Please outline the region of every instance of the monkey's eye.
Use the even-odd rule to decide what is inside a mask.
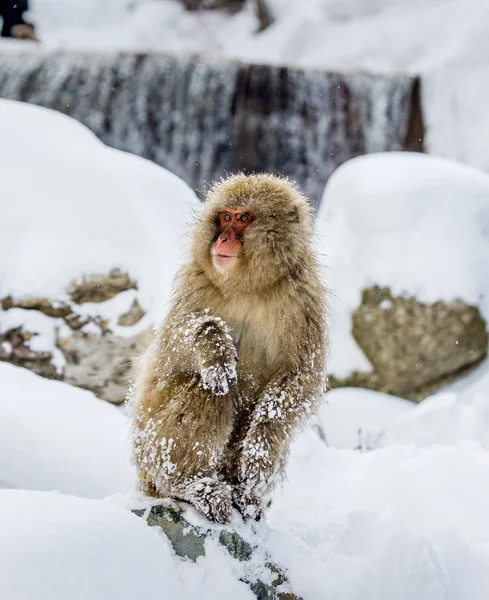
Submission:
[[[248,222],[250,218],[249,215],[245,214],[244,214],[239,217],[239,221],[244,222]]]
[[[225,213],[227,214],[224,214],[223,219],[224,221],[229,222],[233,219],[232,218],[230,214],[229,213]]]

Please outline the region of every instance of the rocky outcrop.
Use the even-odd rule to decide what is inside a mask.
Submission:
[[[433,304],[424,304],[412,297],[394,297],[388,288],[373,287],[363,291],[361,304],[352,314],[352,332],[355,339],[366,355],[374,369],[373,373],[356,373],[345,380],[332,380],[332,386],[345,385],[374,389],[418,401],[427,396],[475,366],[487,356],[488,336],[485,322],[477,307],[468,305],[460,300],[450,303],[440,301]]]
[[[252,592],[258,600],[302,600],[293,593],[287,580],[285,572],[271,560],[266,551],[258,545],[250,527],[240,522],[240,533],[231,527],[211,526],[206,527],[193,525],[185,516],[184,510],[179,503],[169,500],[162,504],[157,505],[148,509],[134,510],[135,514],[145,519],[149,526],[160,528],[168,538],[177,556],[188,559],[195,562],[198,558],[206,554],[205,543],[206,539],[215,540],[238,564],[237,571],[242,573],[241,580],[249,585]]]
[[[59,317],[63,318],[69,316],[73,312],[70,306],[63,302],[54,302],[47,298],[28,298],[14,299],[10,296],[9,296],[1,300],[2,309],[6,311],[12,308],[19,308],[27,310],[36,310],[48,316],[57,318]]]
[[[66,363],[63,373],[63,380],[68,383],[92,391],[100,398],[116,404],[121,403],[124,399],[128,388],[131,365],[133,361],[141,352],[141,346],[136,338],[125,339],[117,336],[110,332],[105,332],[100,335],[76,331],[67,337],[58,336],[57,343],[66,359]]]
[[[137,335],[126,338],[115,334],[108,320],[96,315],[79,314],[77,306],[87,302],[102,303],[125,291],[138,288],[128,274],[115,268],[108,275],[98,274],[89,275],[69,284],[67,291],[73,302],[57,301],[46,298],[15,298],[8,296],[1,301],[2,310],[21,309],[38,312],[52,319],[53,336],[56,340],[56,346],[50,351],[40,351],[31,345],[39,332],[30,330],[28,325],[3,328],[0,312],[0,360],[27,368],[44,377],[62,380],[73,385],[92,391],[100,398],[116,404],[122,403],[126,395],[133,361],[150,341],[152,332],[145,331]],[[140,322],[145,313],[138,301],[134,299],[128,310],[119,316],[116,324],[130,328]],[[65,364],[61,369],[53,354],[55,350],[61,352]]]
[[[53,363],[53,356],[51,352],[36,351],[30,348],[30,342],[36,334],[25,330],[21,327],[15,327],[2,332],[0,328],[0,361],[4,361],[19,366],[27,368],[41,376],[52,379],[60,379],[61,377]]]
[[[131,289],[137,289],[136,283],[130,279],[129,275],[123,272],[119,269],[112,269],[108,275],[98,274],[83,277],[80,281],[74,281],[67,290],[69,295],[76,304],[91,302],[99,303],[104,302],[112,298],[121,292]]]

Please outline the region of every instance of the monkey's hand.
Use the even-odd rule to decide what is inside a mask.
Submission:
[[[253,490],[247,489],[244,484],[240,484],[234,487],[233,485],[232,496],[234,505],[245,519],[250,518],[259,521],[263,515],[263,511],[261,499]]]
[[[203,388],[211,391],[217,395],[226,395],[237,383],[237,357],[232,338],[228,331],[226,326],[214,321],[208,321],[202,325],[196,336],[196,351]]]

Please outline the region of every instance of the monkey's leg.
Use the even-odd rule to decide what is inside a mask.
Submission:
[[[237,499],[249,516],[256,516],[257,498],[261,498],[273,489],[276,477],[283,471],[292,435],[298,424],[309,413],[312,402],[305,394],[305,389],[300,376],[290,375],[269,384],[261,394],[253,410],[246,433],[240,446],[239,467],[238,478],[240,482],[241,499]]]
[[[211,392],[203,389],[202,382],[195,380],[191,381],[182,377],[177,381],[167,382],[163,389],[154,389],[151,393],[155,398],[146,398],[138,419],[139,430],[135,440],[135,457],[140,469],[140,477],[144,490],[155,489],[160,496],[172,496],[189,502],[210,519],[222,523],[229,522],[232,508],[231,490],[229,486],[215,478],[216,472],[220,469],[224,453],[232,428],[234,416],[234,401],[231,394],[217,396]]]
[[[245,491],[244,485],[240,480],[240,461],[243,444],[250,426],[253,416],[252,404],[246,398],[237,411],[235,423],[226,451],[222,469],[222,474],[227,482],[231,485],[232,490],[233,504],[245,518],[250,517],[259,520],[263,512],[261,496],[257,494],[252,490]]]

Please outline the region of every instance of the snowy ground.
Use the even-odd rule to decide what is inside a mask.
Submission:
[[[286,567],[294,590],[308,600],[337,599],[389,600],[394,597],[409,600],[483,600],[489,595],[489,522],[486,515],[489,495],[489,394],[476,394],[465,400],[456,395],[439,395],[418,406],[369,391],[345,389],[332,392],[320,415],[330,447],[311,431],[300,436],[293,446],[284,486],[276,491],[263,533],[264,541],[276,561]],[[124,507],[137,504],[125,443],[127,429],[126,416],[118,409],[66,384],[44,380],[19,368],[0,363],[0,487],[13,487],[17,490],[0,489],[0,596],[14,600],[107,598],[130,599],[142,594],[178,600],[252,599],[248,588],[237,581],[232,561],[211,544],[207,556],[194,565],[173,556],[166,540],[147,528]],[[385,435],[377,438],[381,447],[368,453],[355,450],[358,428]]]
[[[274,560],[286,568],[294,591],[307,600],[487,600],[489,594],[489,381],[487,370],[418,405],[374,392],[344,389],[329,393],[317,420],[326,442],[313,430],[301,434],[293,445],[284,485],[276,490],[261,535]],[[127,509],[140,501],[133,491],[134,474],[127,453],[128,422],[124,411],[63,383],[44,380],[21,369],[0,362],[0,597],[10,600],[71,600],[148,597],[172,600],[249,600],[253,597],[229,558],[213,543],[208,544],[206,557],[194,564],[175,557],[165,537],[150,529]],[[183,233],[196,205],[195,195],[175,177],[147,162],[106,148],[82,127],[64,117],[41,109],[0,102],[0,181],[0,291],[10,293],[62,295],[68,279],[82,271],[122,266],[138,277],[145,304],[154,319],[161,313],[184,241]],[[405,233],[432,213],[455,216],[470,257],[485,244],[483,201],[487,177],[444,165],[436,178],[438,195],[429,193],[432,204],[414,202],[409,176],[399,179],[405,168],[388,169],[398,183],[399,200],[383,204],[388,232],[394,221]],[[468,295],[486,289],[484,268],[459,281]],[[29,142],[5,144],[19,115],[28,126]],[[343,221],[354,228],[358,197],[353,194]],[[463,185],[465,211],[458,207],[457,184]],[[474,210],[479,210],[481,232],[474,228]],[[427,228],[434,241],[448,245],[433,229]],[[426,157],[426,173],[439,173]],[[432,277],[432,285],[452,284]],[[372,162],[367,175],[374,177]]]

